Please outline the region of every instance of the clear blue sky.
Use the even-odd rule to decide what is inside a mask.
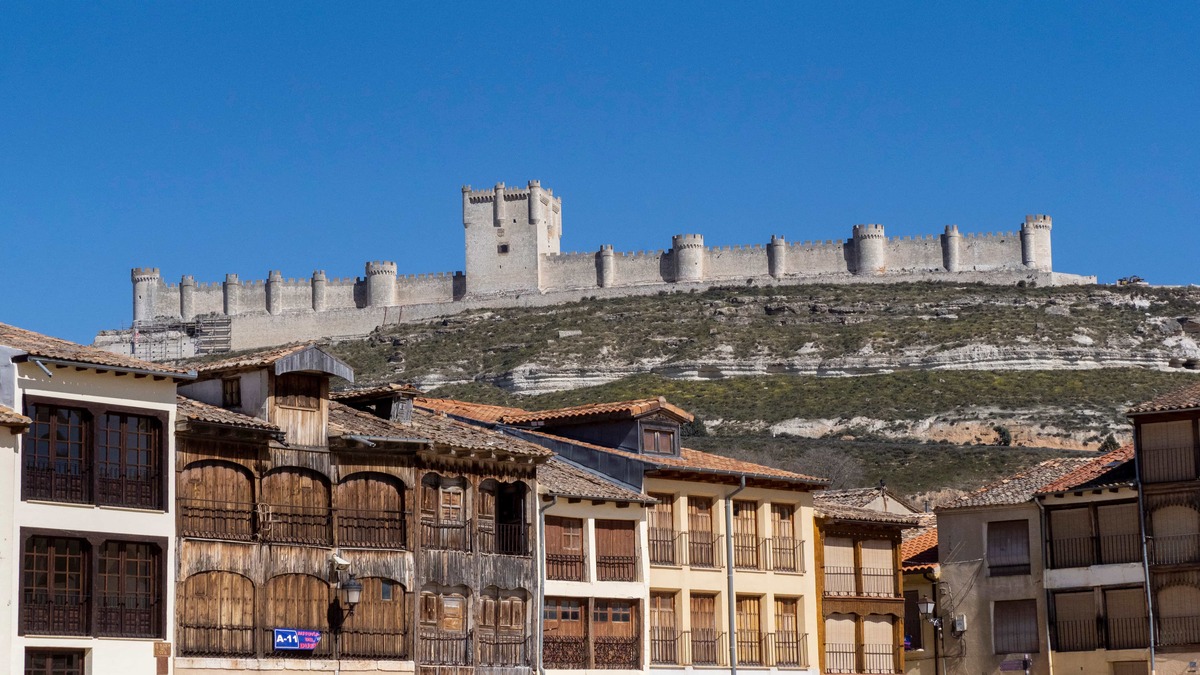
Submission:
[[[393,259],[407,274],[462,269],[461,187],[540,180],[564,199],[564,250],[667,248],[674,232],[702,232],[709,244],[763,243],[775,232],[792,239],[846,238],[854,222],[882,222],[891,235],[935,233],[950,222],[967,231],[1014,231],[1027,212],[1053,215],[1056,269],[1098,274],[1103,282],[1135,272],[1156,283],[1198,283],[1200,192],[1200,3],[1181,3],[740,3],[285,3],[3,3],[0,10],[0,321],[88,343],[98,329],[127,325],[131,318],[129,268],[156,265],[172,283],[185,273],[216,282],[230,271],[255,280],[278,268],[285,277],[362,275],[366,259]]]

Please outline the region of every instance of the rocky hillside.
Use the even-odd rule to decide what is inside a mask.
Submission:
[[[388,326],[363,341],[335,344],[333,349],[355,366],[362,382],[408,381],[435,393],[531,408],[662,394],[700,415],[707,446],[739,439],[737,447],[796,456],[812,443],[865,443],[893,447],[1030,447],[1053,451],[1095,450],[1110,433],[1120,442],[1129,436],[1123,412],[1128,405],[1194,381],[1200,361],[1200,288],[1100,287],[1041,288],[938,284],[848,286],[750,287],[582,302],[548,308],[478,311],[427,324]],[[1013,467],[980,461],[978,476]],[[870,479],[872,453],[859,458]]]

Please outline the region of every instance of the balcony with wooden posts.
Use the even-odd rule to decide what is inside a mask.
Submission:
[[[728,637],[726,633],[708,629],[697,629],[690,631],[681,631],[666,627],[650,627],[650,667],[698,666],[703,667],[727,667],[729,662],[728,653]],[[738,666],[789,669],[803,669],[808,667],[807,648],[808,635],[797,633],[771,633],[749,630],[740,630],[735,633]]]
[[[1099,649],[1111,650],[1128,649],[1141,649],[1149,647],[1149,620],[1145,617],[1109,618],[1097,617],[1092,619],[1074,620],[1055,620],[1052,635],[1055,650],[1064,652],[1091,651]]]
[[[276,543],[362,548],[407,549],[407,513],[393,510],[345,509],[312,506],[239,503],[186,498],[179,500],[178,532],[183,537],[235,541],[260,541]],[[445,539],[462,540],[462,535]]]
[[[878,674],[905,672],[900,667],[902,648],[888,643],[866,644],[842,643],[827,643],[824,649],[825,664],[823,673],[851,674],[865,673]]]

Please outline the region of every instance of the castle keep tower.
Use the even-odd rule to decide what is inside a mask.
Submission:
[[[855,256],[855,266],[854,275],[879,275],[887,272],[886,248],[885,250],[886,239],[883,226],[879,224],[861,224],[853,226],[852,235]]]
[[[1039,214],[1035,215],[1027,215],[1021,229],[1022,259],[1025,266],[1048,272],[1052,270],[1051,235],[1052,220],[1050,216]]]
[[[469,185],[462,188],[467,294],[476,295],[516,292],[538,292],[541,288],[541,255],[560,253],[561,226],[561,199],[553,197],[553,190],[542,189],[538,180],[531,180],[525,188],[509,188],[499,182],[493,189],[474,191]]]

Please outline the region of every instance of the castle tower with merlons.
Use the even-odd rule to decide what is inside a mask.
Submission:
[[[668,289],[701,289],[722,285],[767,285],[821,283],[884,283],[904,281],[943,281],[1050,285],[1095,283],[1095,278],[1052,271],[1050,216],[1027,215],[1018,231],[967,235],[951,224],[938,235],[887,237],[883,224],[854,224],[848,240],[790,241],[776,233],[764,244],[709,247],[701,234],[675,234],[666,250],[618,252],[608,243],[593,252],[561,252],[562,199],[534,179],[518,189],[499,183],[488,189],[461,188],[466,271],[399,276],[395,261],[378,260],[365,263],[362,277],[331,278],[321,269],[304,279],[285,279],[279,270],[270,270],[265,280],[245,280],[232,272],[221,282],[200,282],[185,274],[177,285],[164,283],[159,268],[133,268],[133,328],[100,333],[95,344],[110,350],[149,358],[261,347],[301,340],[363,335],[386,323],[426,320],[476,308],[549,305],[586,298],[656,293]]]

